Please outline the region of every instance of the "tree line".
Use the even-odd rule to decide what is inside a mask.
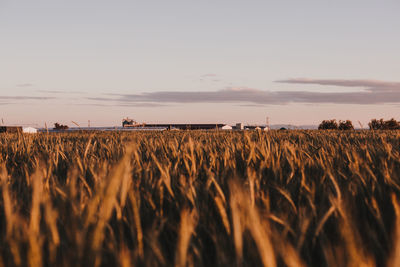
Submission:
[[[57,130],[66,130],[70,128],[66,125],[63,125],[56,122],[54,125],[54,129]]]
[[[331,119],[333,120],[324,120],[319,124],[318,129],[321,130],[354,130],[354,126],[350,120],[341,121],[343,120],[336,121],[336,119]],[[389,120],[378,119],[380,120],[374,119],[372,119],[368,124],[370,130],[395,130],[400,129],[400,122],[399,122],[393,118]]]

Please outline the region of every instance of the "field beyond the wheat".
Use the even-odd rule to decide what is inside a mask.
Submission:
[[[259,132],[223,132],[182,131],[178,132],[92,133],[44,133],[36,135],[0,134],[0,266],[278,266],[400,266],[400,131],[281,131]]]

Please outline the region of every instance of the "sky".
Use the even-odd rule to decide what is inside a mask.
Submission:
[[[215,0],[169,1],[35,0],[0,0],[0,115],[3,123],[9,125],[30,125],[40,127],[58,122],[63,124],[87,126],[89,119],[92,126],[119,126],[123,117],[131,117],[139,122],[158,123],[236,123],[263,124],[268,116],[271,124],[316,125],[324,119],[351,120],[358,126],[359,122],[365,127],[371,118],[400,119],[400,101],[400,1],[342,0],[329,1],[313,0],[295,1]]]

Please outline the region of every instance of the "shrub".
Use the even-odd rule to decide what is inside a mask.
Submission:
[[[385,121],[384,126],[384,128],[389,130],[400,129],[400,123],[398,122],[393,118],[392,119]]]
[[[333,120],[323,120],[318,127],[319,130],[336,130],[338,129],[338,125],[335,119],[331,119]]]
[[[64,125],[57,123],[54,124],[54,129],[57,130],[67,130],[69,127],[66,125]]]
[[[341,130],[354,130],[354,127],[351,121],[349,120],[345,120],[347,121],[339,121],[339,124],[338,129]]]
[[[383,128],[384,123],[383,119],[378,120],[376,119],[372,119],[368,124],[369,128],[372,130],[379,130]]]
[[[382,119],[378,120],[376,119],[372,119],[368,125],[371,130],[391,130],[400,129],[400,123],[393,118],[392,119],[385,121]]]

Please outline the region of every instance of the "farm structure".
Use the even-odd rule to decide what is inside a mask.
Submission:
[[[35,128],[31,127],[23,127],[22,130],[23,134],[24,133],[34,134],[38,132],[39,131]]]
[[[211,124],[177,124],[171,123],[173,124],[166,123],[158,124],[138,123],[134,120],[126,118],[127,119],[123,119],[122,124],[123,128],[139,128],[143,127],[148,128],[159,128],[183,130],[204,130],[225,129],[232,129],[229,125],[221,123]]]
[[[179,130],[205,130],[222,129],[226,126],[228,125],[224,124],[144,124],[139,126],[135,125],[124,125],[124,128],[138,127],[155,128],[178,129]]]
[[[0,133],[13,133],[22,132],[22,127],[18,126],[0,126]]]
[[[244,130],[264,130],[266,131],[270,129],[266,126],[249,125],[246,125],[245,127],[244,125]]]
[[[144,128],[149,129],[156,129],[158,128],[171,130],[175,129],[176,130],[269,130],[268,126],[260,125],[243,125],[243,123],[237,123],[236,125],[232,126],[223,123],[207,124],[171,124],[165,123],[161,124],[157,124],[139,123],[131,119],[127,118],[122,120],[122,125],[124,129],[140,129]]]

